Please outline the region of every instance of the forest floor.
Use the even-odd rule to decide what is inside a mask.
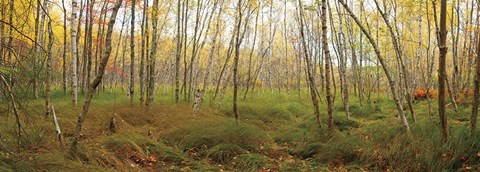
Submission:
[[[120,90],[113,93],[105,92],[95,96],[83,129],[83,137],[77,150],[70,149],[71,137],[85,97],[80,97],[78,106],[71,105],[70,97],[55,91],[52,100],[66,140],[62,146],[55,137],[55,130],[51,117],[45,119],[43,113],[44,100],[29,100],[23,104],[22,117],[23,130],[21,139],[17,139],[14,116],[0,112],[0,128],[0,171],[250,171],[443,171],[471,171],[480,170],[480,135],[471,139],[468,126],[471,109],[466,102],[455,112],[452,106],[447,107],[451,135],[451,139],[446,143],[442,143],[440,133],[437,114],[436,100],[431,101],[433,118],[428,115],[427,101],[419,101],[414,104],[417,119],[415,123],[409,118],[411,133],[404,132],[397,118],[394,103],[383,96],[373,96],[370,103],[364,102],[361,106],[357,97],[350,101],[351,119],[346,118],[340,97],[336,97],[334,117],[336,130],[332,133],[328,131],[326,122],[321,129],[316,122],[311,102],[306,92],[302,93],[302,100],[296,92],[289,95],[269,92],[250,94],[246,101],[239,101],[240,124],[236,124],[233,117],[231,97],[225,97],[218,109],[218,103],[211,103],[208,96],[200,114],[192,116],[192,104],[185,103],[175,104],[171,94],[158,93],[155,99],[155,104],[149,109],[138,105],[138,96],[134,107],[129,106],[127,97]],[[117,133],[109,132],[109,123],[113,116],[117,120]],[[326,121],[326,103],[321,103],[322,120]]]

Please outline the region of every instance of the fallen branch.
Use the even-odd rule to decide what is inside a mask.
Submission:
[[[59,140],[62,145],[64,141],[60,126],[57,119],[54,107],[52,104],[52,108],[53,120],[56,130],[56,136],[58,140]]]

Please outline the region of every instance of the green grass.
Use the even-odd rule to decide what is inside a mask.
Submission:
[[[307,91],[303,90],[300,99],[295,91],[290,94],[266,91],[249,94],[246,101],[239,99],[240,124],[236,124],[233,118],[231,90],[227,91],[218,108],[218,101],[211,101],[211,92],[207,93],[204,105],[199,115],[193,118],[191,104],[183,101],[176,106],[171,89],[166,94],[161,87],[155,96],[154,106],[147,108],[137,105],[130,107],[125,93],[118,88],[111,93],[108,90],[95,95],[83,129],[84,137],[76,151],[68,148],[84,96],[80,94],[78,106],[72,106],[70,97],[59,91],[54,91],[52,97],[59,121],[66,137],[66,143],[62,145],[55,139],[55,131],[50,119],[44,119],[42,111],[44,104],[42,99],[35,100],[25,95],[22,104],[21,119],[23,126],[21,138],[17,139],[14,116],[0,109],[0,139],[0,171],[147,171],[151,169],[158,169],[162,171],[253,171],[265,168],[283,171],[319,171],[345,169],[355,171],[363,170],[374,171],[448,171],[480,169],[480,134],[471,138],[468,127],[471,108],[463,104],[456,112],[451,105],[447,107],[450,127],[451,139],[444,144],[441,140],[436,100],[432,100],[432,120],[428,114],[427,101],[419,101],[414,104],[417,122],[413,123],[408,112],[405,111],[410,123],[411,133],[405,133],[396,117],[396,109],[394,103],[383,95],[378,98],[372,96],[372,102],[359,102],[358,98],[350,97],[350,118],[346,117],[339,94],[335,102],[334,122],[335,126],[334,132],[330,133],[326,126],[326,103],[320,103],[323,128],[319,128],[314,115],[312,104]],[[116,117],[118,132],[113,134],[107,130],[110,117]]]

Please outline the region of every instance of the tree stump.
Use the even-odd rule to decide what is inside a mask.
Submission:
[[[116,133],[117,129],[116,125],[116,121],[115,117],[111,117],[109,127],[109,131],[112,133]]]

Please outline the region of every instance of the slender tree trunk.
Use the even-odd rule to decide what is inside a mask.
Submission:
[[[9,5],[9,10],[10,12],[8,20],[9,20],[9,23],[13,25],[14,21],[13,22],[14,10],[15,2],[14,0],[10,0]],[[13,47],[13,27],[9,27],[9,30],[8,47]],[[8,51],[7,54],[7,64],[12,65],[13,63],[13,59],[12,57],[13,51]],[[12,86],[13,88],[13,85]]]
[[[127,44],[128,34],[125,34],[125,39],[124,37],[125,41],[123,42],[122,49],[122,60],[121,77],[121,88],[122,92],[125,91],[125,85],[126,73],[125,56],[127,49]],[[128,31],[128,27],[127,25],[127,29]],[[96,67],[94,68],[97,68],[97,64]],[[127,33],[129,32],[127,31],[126,31]],[[129,94],[129,93],[130,92],[126,93]]]
[[[89,48],[88,44],[90,44],[89,40],[88,39],[89,21],[89,12],[88,8],[87,8],[85,18],[85,32],[83,50],[82,56],[83,58],[82,70],[81,75],[81,85],[82,95],[84,91],[85,86],[89,84],[90,74],[88,70],[87,71],[88,65],[88,60],[89,62],[87,55],[89,50],[87,49]],[[86,0],[86,5],[84,6],[89,7],[90,3],[90,1],[88,0]]]
[[[63,25],[63,56],[62,61],[63,59],[62,68],[62,88],[65,95],[67,94],[67,70],[66,61],[67,43],[67,13],[65,5],[65,0],[62,0],[63,18],[64,16]]]
[[[413,108],[411,95],[409,87],[409,81],[407,73],[408,72],[405,66],[403,58],[403,54],[400,41],[398,40],[400,39],[398,34],[395,34],[393,27],[390,23],[387,17],[387,14],[383,12],[378,3],[377,0],[374,0],[375,3],[378,11],[379,11],[384,21],[388,28],[396,54],[396,58],[400,66],[400,78],[399,76],[400,80],[401,81],[403,77],[403,83],[405,95],[410,112],[413,122],[417,121],[416,120]],[[399,86],[398,90],[401,90],[400,86]],[[396,26],[396,23],[394,23],[394,26]]]
[[[478,110],[480,102],[480,34],[477,34],[477,50],[476,65],[476,69],[475,67],[476,74],[474,84],[474,97],[472,109],[471,120],[471,131],[472,137],[475,137],[476,133],[477,126]],[[477,9],[479,12],[480,14],[480,4],[479,4]],[[480,31],[477,30],[477,32],[480,32]],[[479,28],[478,25],[477,28]]]
[[[119,66],[119,64],[117,64],[117,60],[119,51],[121,49],[121,45],[123,36],[123,31],[125,26],[126,20],[126,16],[127,15],[123,14],[122,24],[121,25],[120,32],[118,38],[115,55],[114,58],[114,69],[117,70],[117,66]],[[118,78],[120,77],[123,78],[123,73],[119,72],[116,72],[112,77],[113,83],[114,81],[113,87],[117,88],[116,87],[118,82]],[[124,52],[123,54],[125,48],[126,47],[122,46],[122,60],[124,60]],[[121,64],[124,65],[124,64],[125,63]],[[114,89],[112,88],[111,88],[112,90]]]
[[[317,124],[322,128],[322,124],[320,116],[320,112],[317,97],[317,93],[315,83],[315,79],[313,76],[311,67],[312,67],[310,60],[310,57],[305,36],[304,25],[304,21],[303,16],[304,18],[302,0],[298,0],[299,5],[297,9],[299,9],[299,14],[300,26],[299,31],[300,29],[300,35],[303,47],[303,54],[306,62],[308,79],[309,83],[310,92],[312,100],[314,107],[314,111],[316,116]]]
[[[240,47],[241,43],[240,38],[240,29],[242,22],[242,0],[239,0],[237,4],[237,8],[238,16],[237,21],[238,19],[237,26],[236,25],[237,29],[235,40],[236,38],[235,45],[235,53],[233,71],[233,81],[234,85],[233,102],[233,109],[236,123],[239,124],[239,116],[237,106],[238,86],[238,81],[239,83],[238,74],[238,65],[240,53]],[[247,24],[246,22],[245,25]]]
[[[328,115],[328,127],[332,132],[334,128],[333,117],[333,107],[332,94],[330,84],[330,77],[334,76],[330,74],[331,67],[331,63],[330,62],[331,60],[329,46],[327,40],[327,22],[326,17],[327,9],[326,11],[327,2],[326,0],[322,0],[321,12],[322,30],[322,42],[325,58],[325,69],[326,89],[326,97],[328,105],[327,109]]]
[[[223,7],[225,0],[221,0],[219,11],[217,16],[216,27],[215,33],[212,39],[212,45],[208,58],[207,66],[204,77],[203,83],[203,87],[202,89],[198,91],[200,96],[199,100],[194,106],[194,115],[197,114],[200,109],[200,108],[203,103],[204,94],[205,94],[209,81],[213,60],[214,55],[216,50],[217,42],[217,38],[219,34],[220,29],[221,15],[223,11]]]
[[[373,47],[379,61],[381,65],[388,80],[390,89],[393,95],[393,97],[400,119],[404,129],[408,132],[410,132],[410,130],[407,119],[406,118],[403,109],[402,103],[400,102],[398,94],[396,90],[395,82],[392,77],[384,59],[376,43],[372,37],[369,31],[366,30],[366,29],[360,22],[348,6],[344,1],[345,0],[338,0],[347,11],[357,24],[365,35]]]
[[[95,78],[89,86],[89,87],[85,101],[83,106],[82,111],[79,115],[73,138],[72,148],[76,148],[77,145],[79,141],[83,124],[89,109],[92,98],[95,92],[96,87],[99,85],[102,80],[103,76],[105,72],[105,68],[109,59],[112,47],[111,44],[111,38],[114,27],[115,22],[118,11],[122,3],[122,0],[117,0],[114,6],[113,7],[109,23],[108,24],[108,28],[106,36],[106,50],[104,53],[99,66],[99,70],[96,77]]]
[[[234,46],[235,36],[237,32],[241,32],[235,27],[234,32],[232,35],[227,52],[226,58],[222,68],[219,74],[215,89],[214,95],[212,98],[212,100],[215,100],[217,96],[220,86],[221,86],[222,78],[226,70],[229,60],[230,60],[233,49],[232,47]]]
[[[181,1],[177,1],[177,32],[176,39],[177,43],[175,61],[175,101],[178,105],[180,90],[180,81],[179,77],[180,71],[180,61],[182,49],[182,43],[183,41],[181,28],[182,18],[182,14],[183,14],[181,10]]]
[[[190,101],[191,97],[192,88],[193,72],[194,63],[196,56],[197,52],[197,48],[199,40],[201,36],[201,33],[199,36],[199,28],[201,17],[202,19],[201,13],[203,2],[203,0],[197,0],[196,11],[196,16],[195,23],[194,34],[192,40],[192,44],[193,44],[192,48],[192,52],[189,65],[188,76],[188,88],[185,84],[187,91],[187,100]],[[197,38],[198,36],[198,40]]]
[[[18,136],[17,142],[18,146],[20,146],[20,142],[22,130],[22,128],[20,120],[20,114],[19,114],[17,101],[15,97],[13,92],[12,87],[8,82],[6,78],[1,74],[0,73],[0,78],[4,84],[9,97],[12,104],[14,115],[15,113],[15,118],[17,126],[17,138]]]
[[[440,50],[439,65],[438,79],[439,85],[438,106],[439,110],[439,115],[441,124],[443,141],[447,141],[449,137],[449,133],[446,113],[445,110],[445,93],[446,87],[445,83],[446,77],[446,55],[448,51],[446,44],[447,32],[446,27],[447,5],[446,0],[441,0],[440,18],[439,47]]]
[[[47,29],[49,36],[49,40],[47,48],[47,58],[46,71],[47,79],[46,77],[45,95],[46,93],[45,104],[46,110],[45,117],[47,117],[50,115],[51,109],[50,97],[50,93],[52,78],[52,50],[54,38],[54,34],[52,28],[52,22],[50,18],[48,21],[47,28]],[[44,10],[48,11],[48,7]],[[49,3],[48,0],[47,3]]]
[[[131,11],[131,20],[130,39],[130,83],[129,88],[130,102],[130,106],[133,106],[134,104],[134,94],[135,74],[135,68],[134,64],[135,60],[135,34],[135,7],[136,3],[135,0],[132,0]]]
[[[41,52],[41,48],[43,45],[44,38],[45,20],[47,14],[46,13],[45,9],[48,8],[48,3],[47,5],[48,0],[43,0],[43,4],[39,4],[40,15],[38,32],[37,41],[36,51],[35,56],[34,63],[33,89],[35,98],[38,99],[39,95],[38,89],[39,86],[38,81],[40,73],[39,69],[40,65],[39,55],[40,56],[40,58],[43,53]],[[9,16],[13,16],[13,9],[10,9],[11,14]],[[11,0],[10,5],[11,5],[15,2]],[[38,3],[40,3],[39,0]]]
[[[188,37],[187,33],[188,27],[188,22],[189,0],[185,0],[184,9],[183,7],[184,12],[183,19],[184,19],[183,32],[183,37],[185,45],[183,56],[184,66],[184,72],[182,88],[183,91],[184,101],[187,101],[187,80],[188,74],[187,57],[187,52],[188,46],[187,41]]]
[[[343,99],[344,110],[347,117],[348,118],[350,118],[349,105],[349,92],[346,71],[347,73],[347,59],[345,56],[346,52],[345,43],[345,37],[343,29],[343,16],[341,16],[339,11],[338,4],[336,4],[337,11],[339,18],[339,23],[340,29],[338,35],[339,36],[335,36],[338,47],[338,57],[340,62],[339,67],[340,65],[339,70],[341,82]],[[330,5],[327,1],[328,5],[330,18],[330,22],[333,23],[333,19]],[[336,34],[335,28],[332,24],[331,27],[334,35],[335,34]]]
[[[4,65],[4,61],[6,61],[5,54],[5,47],[4,49],[5,41],[5,33],[6,35],[5,29],[5,25],[4,23],[0,23],[0,58],[0,66]],[[2,3],[0,7],[0,20],[4,21],[5,20],[6,10],[4,3],[6,3],[2,0]]]
[[[145,53],[146,55],[145,49],[146,39],[145,41],[146,33],[145,31],[149,29],[145,27],[146,17],[146,13],[148,6],[148,0],[144,0],[144,8],[142,13],[141,32],[141,57],[140,62],[139,73],[140,83],[139,81],[140,87],[140,103],[142,106],[144,102],[145,86]]]
[[[78,99],[77,94],[78,96],[78,87],[77,68],[77,42],[76,37],[77,39],[76,28],[76,23],[77,13],[76,9],[78,4],[77,5],[77,0],[72,0],[72,7],[71,26],[71,35],[72,51],[71,55],[72,59],[72,86],[72,92],[73,98],[72,96],[72,101],[74,105],[77,105]]]
[[[152,44],[150,57],[149,74],[149,79],[147,91],[148,91],[148,95],[147,106],[149,106],[153,104],[154,94],[155,76],[155,72],[157,45],[158,44],[157,39],[158,30],[157,26],[158,24],[159,4],[159,0],[154,0],[153,4],[152,23],[153,34],[152,37]]]
[[[253,40],[252,47],[250,51],[248,66],[248,71],[247,75],[246,88],[243,98],[243,100],[246,100],[247,94],[249,90],[251,82],[251,78],[252,58],[255,51],[255,49],[257,34],[258,23],[259,13],[261,11],[257,11],[255,22],[254,31],[254,35]],[[255,79],[253,83],[255,84]]]

